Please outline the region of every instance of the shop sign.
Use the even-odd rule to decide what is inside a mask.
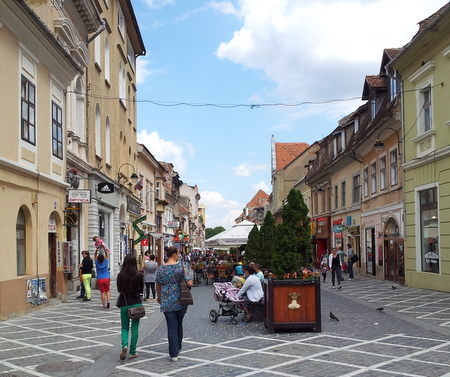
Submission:
[[[345,226],[341,224],[337,224],[332,227],[332,231],[335,233],[340,233],[346,230]]]
[[[360,235],[360,226],[349,226],[348,229],[347,229],[350,235],[356,236]]]
[[[105,182],[99,182],[97,186],[97,191],[101,193],[106,194],[114,193],[114,185],[113,183]]]
[[[140,203],[136,201],[129,197],[127,197],[127,208],[128,212],[135,214],[136,216],[140,216],[141,215],[140,210]]]
[[[53,215],[54,214],[50,215],[48,225],[48,233],[57,233],[57,229],[56,222]]]
[[[320,217],[322,218],[317,218],[316,237],[319,238],[326,238],[328,237],[329,227],[329,219],[325,217]]]
[[[88,189],[81,189],[77,190],[73,189],[75,190],[68,190],[68,202],[71,203],[91,203],[91,191]]]

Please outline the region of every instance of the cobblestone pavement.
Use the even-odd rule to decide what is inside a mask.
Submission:
[[[196,305],[189,307],[184,323],[185,340],[178,362],[171,362],[168,356],[166,325],[156,301],[145,302],[147,315],[141,322],[138,350],[140,357],[130,360],[120,361],[120,315],[117,307],[102,311],[98,290],[94,292],[92,302],[83,302],[72,297],[68,303],[52,302],[48,308],[0,323],[0,377],[27,376],[114,376],[171,376],[180,375],[184,377],[259,376],[450,376],[450,294],[398,286],[364,277],[357,276],[353,281],[344,280],[341,290],[331,289],[331,282],[322,283],[322,333],[309,332],[268,334],[262,321],[245,322],[232,323],[229,317],[221,316],[215,324],[209,320],[210,309],[218,309],[218,303],[214,300],[212,286],[203,284],[192,289]],[[328,315],[331,310],[339,318],[340,322],[332,321]],[[386,308],[379,313],[378,307]]]

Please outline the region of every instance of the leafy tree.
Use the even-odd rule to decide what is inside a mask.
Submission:
[[[269,267],[271,264],[271,260],[276,250],[277,246],[277,230],[275,222],[275,219],[270,211],[268,211],[265,216],[263,224],[260,229],[261,249],[257,260],[259,264],[263,267]]]
[[[221,226],[217,226],[219,227],[211,228],[206,228],[205,231],[205,239],[208,239],[226,230],[225,229],[225,228]]]
[[[289,193],[282,209],[282,223],[277,226],[277,239],[276,248],[272,254],[271,263],[272,270],[278,278],[282,279],[288,274],[292,277],[294,272],[299,272],[301,268],[306,264],[311,254],[310,218],[308,216],[308,208],[304,202],[302,194],[293,188]]]

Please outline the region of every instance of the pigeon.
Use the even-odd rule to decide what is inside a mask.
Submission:
[[[330,310],[330,314],[329,314],[331,319],[336,321],[340,321],[339,320]]]
[[[398,289],[397,288],[397,287],[393,285],[392,286],[392,290]]]
[[[385,308],[384,307],[380,307],[375,309],[378,310],[376,311],[383,312]]]

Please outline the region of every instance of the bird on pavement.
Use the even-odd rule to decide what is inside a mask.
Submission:
[[[392,290],[398,289],[397,288],[397,287],[393,285],[392,286]]]
[[[380,307],[375,309],[378,310],[376,311],[383,312],[385,308],[384,307]]]
[[[340,321],[339,320],[330,310],[330,314],[329,314],[331,319],[336,321]]]

